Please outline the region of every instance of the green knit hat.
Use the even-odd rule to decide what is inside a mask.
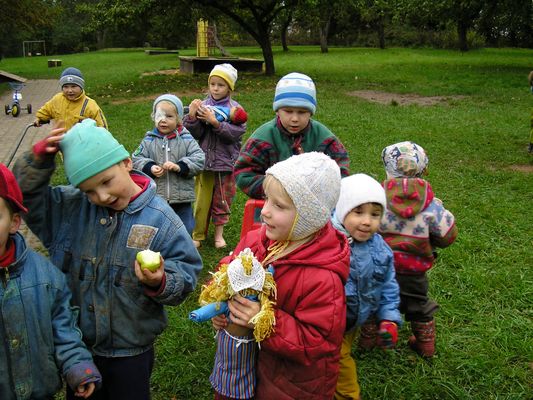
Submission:
[[[96,126],[96,121],[90,119],[86,119],[79,123],[74,125],[65,135],[59,144],[64,157],[64,166],[65,172],[69,181],[72,185],[77,187],[81,183],[86,180],[129,157],[129,154],[124,147],[113,137],[111,133],[104,128]]]

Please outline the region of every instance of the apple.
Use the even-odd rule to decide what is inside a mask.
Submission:
[[[160,264],[160,252],[155,252],[148,249],[138,252],[136,256],[136,259],[140,265],[141,268],[150,270],[151,272],[155,272],[159,268]]]

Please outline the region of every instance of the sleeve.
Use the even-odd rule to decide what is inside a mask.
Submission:
[[[144,170],[147,164],[153,165],[158,163],[154,156],[150,150],[151,146],[150,147],[151,142],[147,140],[146,136],[141,142],[135,151],[133,152],[132,157],[133,168],[142,171],[146,173],[153,178],[152,172],[148,173]]]
[[[455,222],[454,216],[451,212],[444,208],[442,201],[438,198],[434,198],[430,207],[433,207],[433,217],[430,222],[429,229],[430,240],[432,245],[437,247],[444,248],[452,244],[456,239],[458,232]]]
[[[252,198],[259,199],[263,198],[264,194],[262,185],[265,177],[265,172],[274,162],[270,154],[272,147],[269,143],[257,139],[252,135],[246,142],[239,155],[234,168],[237,186],[247,195]]]
[[[186,156],[180,159],[179,162],[185,163],[188,169],[187,174],[188,177],[196,176],[204,169],[205,161],[205,153],[200,147],[196,140],[192,139],[185,141],[186,151]]]
[[[196,119],[193,121],[191,121],[189,115],[186,115],[183,120],[183,124],[184,126],[191,134],[196,140],[200,140],[202,138],[206,131],[206,126],[200,120]]]
[[[321,272],[314,268],[310,268],[301,277],[302,288],[297,289],[302,295],[293,316],[279,309],[275,310],[276,322],[275,333],[263,341],[261,347],[266,351],[274,351],[281,358],[285,358],[304,365],[310,365],[315,361],[330,354],[341,340],[345,327],[346,311],[344,291],[344,287],[338,275],[330,271]]]
[[[36,116],[40,121],[47,122],[54,118],[53,111],[53,101],[54,97],[48,101],[37,111]]]
[[[349,167],[350,161],[348,153],[344,146],[337,137],[333,136],[327,138],[323,144],[325,148],[323,152],[332,158],[339,166],[341,170],[341,176],[345,177],[349,176]]]
[[[189,294],[193,292],[196,286],[200,272],[202,271],[203,266],[201,257],[194,245],[190,236],[183,224],[177,226],[172,223],[170,229],[162,230],[160,238],[154,246],[153,251],[160,251],[164,261],[165,281],[164,287],[155,294],[150,297],[156,301],[165,305],[178,305],[182,303]]]
[[[383,251],[387,253],[387,257],[388,261],[386,269],[385,278],[382,286],[380,303],[377,312],[377,317],[380,322],[384,320],[395,322],[399,326],[401,326],[402,322],[401,314],[399,310],[400,300],[400,295],[399,286],[396,280],[394,265],[394,259],[392,251],[382,238],[382,243]]]
[[[213,133],[220,137],[224,142],[229,143],[239,142],[246,131],[246,123],[240,124],[241,125],[236,125],[228,121],[220,122],[220,126],[217,128],[211,127]]]
[[[53,159],[40,163],[34,159],[33,153],[30,151],[23,154],[15,163],[13,171],[23,194],[25,204],[29,212],[23,215],[24,220],[33,233],[38,237],[47,249],[51,247],[55,234],[65,219],[69,219],[70,212],[77,209],[82,196],[80,191],[71,186],[63,186],[53,187],[49,186],[50,179],[55,169],[55,163]]]
[[[56,362],[71,389],[75,391],[79,385],[93,382],[97,384],[101,382],[101,375],[93,361],[92,357],[82,340],[81,332],[77,325],[77,314],[76,309],[70,307],[71,294],[64,276],[58,271],[52,271],[53,274],[60,275],[58,278],[61,283],[55,293],[56,294],[52,308],[52,324]],[[49,266],[55,270],[55,266]]]

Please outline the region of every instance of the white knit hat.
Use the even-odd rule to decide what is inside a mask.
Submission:
[[[228,63],[221,64],[215,65],[210,73],[208,82],[212,76],[217,76],[225,80],[232,92],[234,90],[238,75],[237,71],[232,65]]]
[[[316,112],[316,107],[317,103],[316,96],[316,89],[313,81],[309,76],[299,73],[293,72],[282,77],[278,82],[275,91],[275,95],[273,105],[273,110],[276,111],[280,108],[285,107],[297,107],[307,109],[313,114]]]
[[[380,183],[373,178],[365,174],[360,173],[346,177],[341,180],[341,186],[340,195],[335,210],[335,214],[339,222],[343,224],[346,216],[350,211],[359,206],[366,203],[376,203],[381,205],[385,211],[386,207],[386,197],[384,189]]]
[[[328,156],[323,153],[315,152],[310,152],[292,156],[275,164],[266,171],[266,175],[271,175],[279,181],[292,200],[297,211],[297,221],[289,240],[297,240],[302,239],[314,233],[323,227],[329,220],[333,209],[339,197],[341,176],[339,166]]]

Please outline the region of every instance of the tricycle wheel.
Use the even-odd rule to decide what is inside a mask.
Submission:
[[[18,104],[14,103],[11,109],[11,113],[13,117],[18,117],[20,113],[20,109]]]
[[[9,105],[5,105],[5,113],[7,116],[10,112],[10,108]]]
[[[32,112],[32,108],[31,104],[27,104],[27,110],[28,114],[31,114]]]

